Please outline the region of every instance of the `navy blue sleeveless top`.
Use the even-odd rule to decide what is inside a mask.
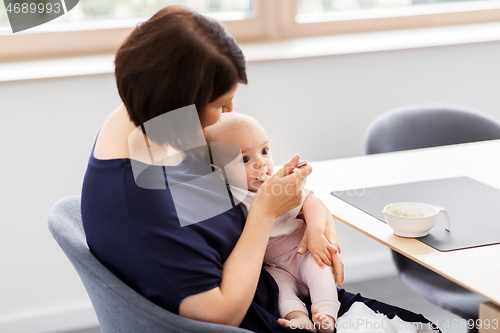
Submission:
[[[152,190],[139,187],[134,178],[130,159],[101,160],[94,158],[92,150],[83,184],[82,195],[82,217],[88,245],[94,256],[105,266],[125,283],[142,295],[156,304],[178,315],[179,303],[186,297],[210,290],[220,285],[223,265],[239,238],[245,223],[245,219],[240,207],[236,206],[221,214],[201,222],[181,227],[169,188]],[[277,323],[278,314],[278,287],[266,270],[262,269],[257,289],[252,303],[243,321],[240,326],[256,332],[292,332]],[[190,177],[199,176],[199,165],[206,162],[201,158],[193,154],[188,154],[185,160],[175,167],[169,167],[165,174]],[[191,202],[192,207],[197,210],[196,202]]]

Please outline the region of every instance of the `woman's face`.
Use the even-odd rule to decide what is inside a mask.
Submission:
[[[227,112],[231,112],[233,109],[233,102],[232,100],[236,91],[238,84],[235,84],[229,91],[220,97],[216,100],[208,104],[207,106],[200,115],[200,120],[202,128],[204,128],[214,124],[220,119],[222,113]]]

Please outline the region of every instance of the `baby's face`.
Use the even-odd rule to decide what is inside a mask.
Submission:
[[[242,160],[245,166],[248,189],[251,191],[257,191],[267,177],[271,175],[274,171],[274,162],[271,153],[269,139],[264,129],[259,123],[250,122],[242,126],[236,126],[239,128],[233,128],[227,135],[227,141],[237,144],[240,147],[242,155]]]

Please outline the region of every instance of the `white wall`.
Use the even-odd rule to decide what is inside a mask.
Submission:
[[[0,261],[2,268],[0,279],[0,332],[45,332],[89,326],[96,323],[83,288],[75,272],[47,230],[46,219],[51,206],[60,198],[79,193],[89,154],[98,129],[108,114],[120,103],[112,74],[83,77],[0,83],[0,107],[3,123],[1,134],[2,154],[2,171],[0,207],[3,217],[0,226]],[[279,61],[250,63],[248,67],[249,85],[240,87],[235,100],[236,110],[250,114],[263,123],[269,133],[276,162],[280,164],[297,152],[311,161],[363,154],[363,133],[370,121],[379,114],[393,107],[412,103],[441,102],[460,104],[480,109],[500,118],[500,65],[500,41],[465,45]],[[346,283],[394,273],[388,249],[339,223],[338,230],[346,268]]]
[[[500,118],[500,67],[498,63],[500,52],[500,42],[359,54],[258,63],[250,63],[248,67],[249,85],[239,88],[236,109],[252,115],[264,124],[274,145],[272,154],[282,163],[296,152],[311,160],[318,160],[363,154],[363,134],[370,121],[378,115],[394,107],[408,104],[442,102],[460,104],[481,109]]]
[[[26,332],[33,333],[77,326],[88,326],[96,323],[95,315],[89,310],[88,298],[76,273],[48,231],[46,222],[51,206],[58,200],[66,196],[79,194],[90,150],[98,130],[108,113],[119,104],[112,75],[101,76],[5,83],[0,84],[0,104],[3,127],[1,132],[2,156],[1,204],[2,220],[0,227],[0,258],[2,273],[0,277],[0,332]],[[82,316],[75,318],[75,312]]]

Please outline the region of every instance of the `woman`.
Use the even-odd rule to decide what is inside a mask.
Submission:
[[[277,287],[272,277],[261,267],[265,250],[275,218],[301,203],[301,189],[311,169],[308,165],[299,172],[292,172],[298,162],[297,154],[260,188],[246,218],[238,205],[203,221],[181,227],[179,211],[199,211],[196,198],[186,197],[182,200],[172,200],[175,194],[172,181],[178,185],[206,175],[206,157],[195,149],[187,151],[165,131],[146,131],[147,122],[169,112],[195,104],[202,128],[217,123],[222,112],[232,112],[232,99],[239,83],[246,83],[245,60],[238,45],[219,23],[188,10],[173,6],[163,9],[135,29],[118,50],[115,61],[117,86],[123,104],[109,116],[98,135],[89,162],[82,190],[82,217],[90,251],[111,271],[131,287],[155,303],[170,311],[192,319],[242,327],[258,332],[285,332],[291,329],[278,324]],[[339,299],[342,304],[339,316],[355,301],[363,301],[373,309],[378,309],[390,316],[397,314],[405,320],[428,322],[424,318],[403,310],[339,290]],[[130,156],[129,139],[132,133],[141,133],[149,154]],[[139,187],[139,178],[159,176],[166,182],[155,189]],[[343,265],[338,253],[332,253],[334,260],[333,271],[340,286],[343,279]],[[338,249],[333,223],[327,225],[326,238]],[[154,165],[151,158],[158,149],[172,157]],[[134,164],[144,171],[139,177],[133,169]],[[276,186],[287,189],[286,193],[272,191]],[[219,193],[210,193],[215,202]],[[281,321],[286,326],[291,324]]]

